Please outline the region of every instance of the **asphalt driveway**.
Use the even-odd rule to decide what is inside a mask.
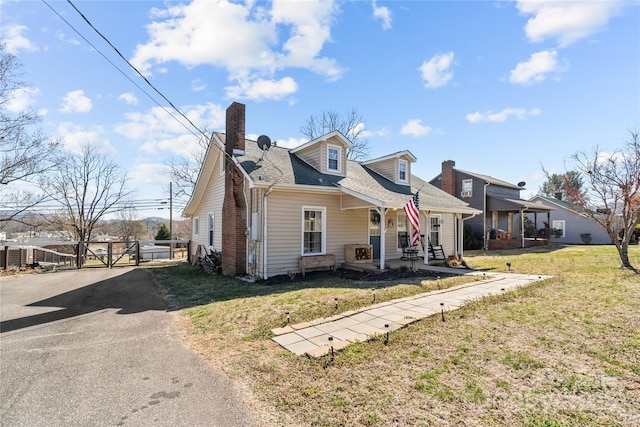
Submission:
[[[115,269],[96,269],[0,278],[0,425],[59,426],[152,426],[249,426],[253,424],[249,412],[230,380],[220,373],[214,371],[198,357],[180,343],[172,317],[149,272],[143,269],[119,268]]]

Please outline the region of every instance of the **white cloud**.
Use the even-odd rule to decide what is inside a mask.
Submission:
[[[375,0],[372,1],[373,12],[374,18],[382,20],[382,27],[385,31],[392,28],[391,21],[391,13],[387,6],[378,6]]]
[[[428,126],[422,125],[422,121],[419,119],[412,119],[405,123],[402,127],[400,133],[403,135],[409,135],[418,137],[419,136],[424,136],[429,134],[432,132],[432,128]]]
[[[537,108],[533,108],[529,110],[521,108],[506,108],[501,111],[496,113],[492,111],[487,111],[482,113],[478,112],[467,114],[466,118],[470,123],[489,122],[505,122],[508,118],[512,116],[519,120],[524,120],[532,116],[536,116],[540,114],[541,110]]]
[[[225,88],[228,98],[235,99],[250,99],[258,101],[267,99],[278,100],[283,98],[296,92],[297,88],[297,84],[291,77],[286,77],[280,80],[266,80],[262,79],[250,80],[242,79],[237,86],[230,86]]]
[[[91,111],[92,107],[92,103],[91,99],[85,96],[83,90],[77,90],[68,93],[63,99],[63,103],[60,111],[67,113],[76,112],[87,112]]]
[[[148,154],[157,154],[164,151],[180,155],[188,155],[199,147],[198,140],[205,136],[192,134],[197,131],[180,116],[176,112],[171,112],[179,121],[171,117],[162,107],[154,107],[146,112],[125,113],[126,122],[119,123],[115,126],[114,131],[140,144],[140,150]],[[188,105],[179,107],[183,114],[202,131],[209,133],[213,130],[224,128],[225,122],[225,109],[212,103],[197,105]]]
[[[430,88],[437,88],[446,85],[453,75],[449,68],[453,65],[454,52],[450,52],[445,54],[436,55],[429,60],[424,62],[419,68],[422,77],[425,82],[425,87]]]
[[[29,28],[19,25],[13,25],[4,27],[3,41],[6,45],[7,51],[12,54],[17,54],[19,50],[32,51],[37,51],[40,49],[22,34],[22,33]]]
[[[207,86],[206,85],[202,80],[198,79],[194,79],[191,83],[191,90],[195,92],[199,92],[205,89],[206,89]]]
[[[279,147],[289,148],[290,149],[295,148],[309,141],[307,140],[309,139],[301,138],[289,138],[287,139],[277,139],[279,140],[273,142],[277,143],[278,148]]]
[[[57,129],[57,133],[63,141],[65,149],[75,153],[81,153],[83,146],[88,144],[98,147],[101,152],[114,155],[117,151],[110,143],[108,139],[104,135],[104,129],[100,126],[96,126],[86,129],[81,126],[68,122],[61,122]]]
[[[321,56],[322,47],[331,40],[330,33],[334,15],[339,11],[333,1],[318,0],[299,2],[293,8],[291,2],[280,0],[273,1],[268,9],[265,3],[248,2],[240,4],[227,1],[194,0],[189,4],[168,3],[167,9],[153,9],[152,23],[147,26],[149,37],[148,43],[137,45],[131,62],[143,72],[150,73],[152,68],[173,61],[188,67],[207,65],[228,69],[230,81],[235,82],[233,93],[244,88],[250,89],[242,97],[264,99],[270,96],[280,99],[283,93],[298,87],[291,77],[275,77],[276,73],[288,67],[307,69],[333,80],[339,79],[344,72],[333,59]],[[287,87],[274,90],[273,82],[285,83]],[[265,86],[264,82],[271,82],[271,87],[263,91],[255,89]],[[285,34],[283,41],[278,38]]]
[[[138,100],[134,93],[130,92],[126,92],[119,95],[118,100],[123,100],[126,104],[131,105],[136,105],[138,104]]]
[[[127,175],[131,182],[139,184],[155,184],[167,182],[171,181],[170,174],[171,170],[169,166],[163,164],[145,163],[140,163],[135,165],[128,171]]]
[[[557,52],[554,50],[547,50],[532,54],[528,61],[518,63],[514,69],[510,73],[509,82],[517,84],[527,85],[544,81],[548,74],[564,72],[568,69],[568,65],[565,60],[561,65],[557,59]]]
[[[524,29],[528,39],[533,42],[539,42],[549,39],[557,40],[559,47],[565,47],[575,42],[605,29],[611,17],[618,13],[624,2],[615,0],[601,1],[566,1],[544,0],[533,1],[527,0],[518,0],[517,7],[522,15],[531,15]]]
[[[31,87],[23,87],[14,90],[9,93],[5,106],[8,111],[16,113],[22,112],[33,108],[36,103],[36,98],[40,93],[39,88]]]

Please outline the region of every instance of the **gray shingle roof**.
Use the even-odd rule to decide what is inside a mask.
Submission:
[[[495,178],[491,176],[468,171],[459,169],[455,169],[455,170],[475,177],[495,185],[499,185],[504,187],[516,189],[521,190],[525,189],[514,184]]]
[[[346,177],[321,173],[285,148],[275,146],[264,152],[258,147],[256,142],[248,139],[245,142],[245,154],[235,156],[239,163],[256,185],[262,184],[269,185],[274,184],[316,186],[325,188],[335,188],[337,192],[341,191],[354,195],[360,195],[380,202],[382,206],[394,208],[402,208],[417,190],[420,197],[420,208],[443,211],[472,213],[477,211],[469,207],[467,204],[412,174],[412,183],[411,187],[394,183],[358,162],[354,161],[347,161]],[[224,142],[225,134],[218,133],[218,137]]]

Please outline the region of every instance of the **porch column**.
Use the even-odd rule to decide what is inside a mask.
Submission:
[[[424,233],[425,237],[423,249],[423,256],[424,254],[423,261],[426,266],[427,265],[429,264],[429,247],[430,229],[430,225],[431,223],[429,218],[430,216],[430,211],[425,211],[426,221],[425,231]]]
[[[387,229],[386,219],[386,215],[387,209],[381,206],[379,207],[375,207],[376,211],[379,213],[381,222],[380,227],[380,264],[379,269],[384,271],[385,265],[385,260],[386,256],[385,249],[385,243],[386,239],[385,236]]]
[[[463,256],[464,238],[464,228],[462,218],[462,214],[458,213],[454,215],[455,219],[455,234],[457,237],[457,247],[455,252],[459,257],[461,261],[464,257]]]
[[[525,238],[524,227],[525,223],[524,216],[524,209],[520,209],[521,225],[521,247],[524,248],[525,246]]]

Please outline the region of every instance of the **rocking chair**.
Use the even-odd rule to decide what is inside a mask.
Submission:
[[[437,245],[435,246],[431,244],[430,239],[428,241],[428,249],[426,248],[424,235],[421,235],[421,242],[424,252],[429,254],[429,259],[441,260],[445,260],[446,256],[442,245]]]

